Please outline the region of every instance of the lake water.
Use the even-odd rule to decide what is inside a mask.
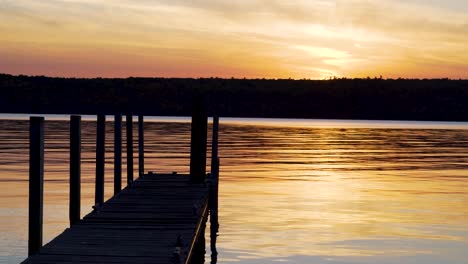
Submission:
[[[220,229],[217,245],[219,254],[218,263],[368,263],[468,263],[468,123],[303,120],[231,119],[223,118],[220,127],[220,156],[221,160],[219,213]],[[17,120],[0,120],[0,259],[0,263],[18,263],[27,256],[28,145],[28,122],[24,116],[6,116],[2,117]],[[49,116],[46,123],[44,241],[47,242],[68,226],[68,122],[61,120],[63,116]],[[146,156],[145,169],[149,171],[188,173],[189,167],[190,125],[187,118],[154,118],[145,124]],[[94,187],[95,123],[91,120],[82,122],[83,143],[82,186],[82,216],[88,213],[94,200]],[[113,124],[109,123],[107,128],[106,199],[112,194]],[[210,252],[206,252],[208,264]]]

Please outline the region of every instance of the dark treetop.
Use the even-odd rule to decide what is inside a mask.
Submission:
[[[193,98],[203,97],[207,104],[208,113],[226,117],[322,118],[331,119],[433,120],[449,120],[468,121],[468,80],[433,79],[429,80],[399,79],[355,79],[307,80],[223,79],[215,78],[195,79],[141,78],[113,79],[80,79],[0,75],[0,113],[85,114],[129,112],[162,116],[191,116]]]

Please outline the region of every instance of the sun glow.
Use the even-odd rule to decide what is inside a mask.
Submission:
[[[0,2],[0,71],[5,73],[62,76],[109,77],[144,76],[191,77],[210,77],[322,78],[329,75],[355,77],[377,76],[392,77],[437,77],[468,78],[468,11],[463,2],[455,0],[439,3],[416,0],[406,1],[323,0],[307,1],[297,0],[285,2],[260,0],[250,1],[174,1],[161,0],[149,2],[124,0],[114,1],[95,0],[54,1],[6,0]]]

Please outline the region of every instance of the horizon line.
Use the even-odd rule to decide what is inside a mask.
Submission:
[[[199,77],[189,76],[185,77],[153,76],[152,77],[146,76],[109,77],[73,77],[59,76],[37,75],[16,74],[4,73],[0,72],[0,76],[24,77],[31,78],[41,78],[64,79],[77,79],[88,80],[105,79],[109,80],[116,79],[124,80],[129,79],[181,79],[204,80],[208,79],[231,80],[246,80],[269,81],[283,81],[287,80],[294,81],[322,81],[345,80],[386,80],[390,81],[395,80],[417,80],[424,81],[437,80],[460,81],[468,81],[468,78],[452,78],[448,77],[430,78],[418,78],[402,77],[392,78],[379,76],[369,77],[371,76],[363,77],[347,77],[331,76],[328,78],[319,79],[307,78],[282,78],[258,77],[254,78],[248,77],[220,77],[216,76],[206,77]]]

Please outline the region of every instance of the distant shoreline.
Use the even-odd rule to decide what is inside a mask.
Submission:
[[[0,88],[2,92],[0,99],[0,113],[69,114],[95,115],[97,113],[111,114],[132,112],[153,116],[191,116],[193,97],[204,97],[209,115],[215,114],[224,117],[324,119],[363,120],[447,121],[468,121],[468,80],[431,79],[383,79],[377,78],[359,79],[303,80],[282,79],[276,80],[269,79],[171,78],[145,78],[109,79],[97,78],[89,79],[16,76],[4,74],[0,74]]]

